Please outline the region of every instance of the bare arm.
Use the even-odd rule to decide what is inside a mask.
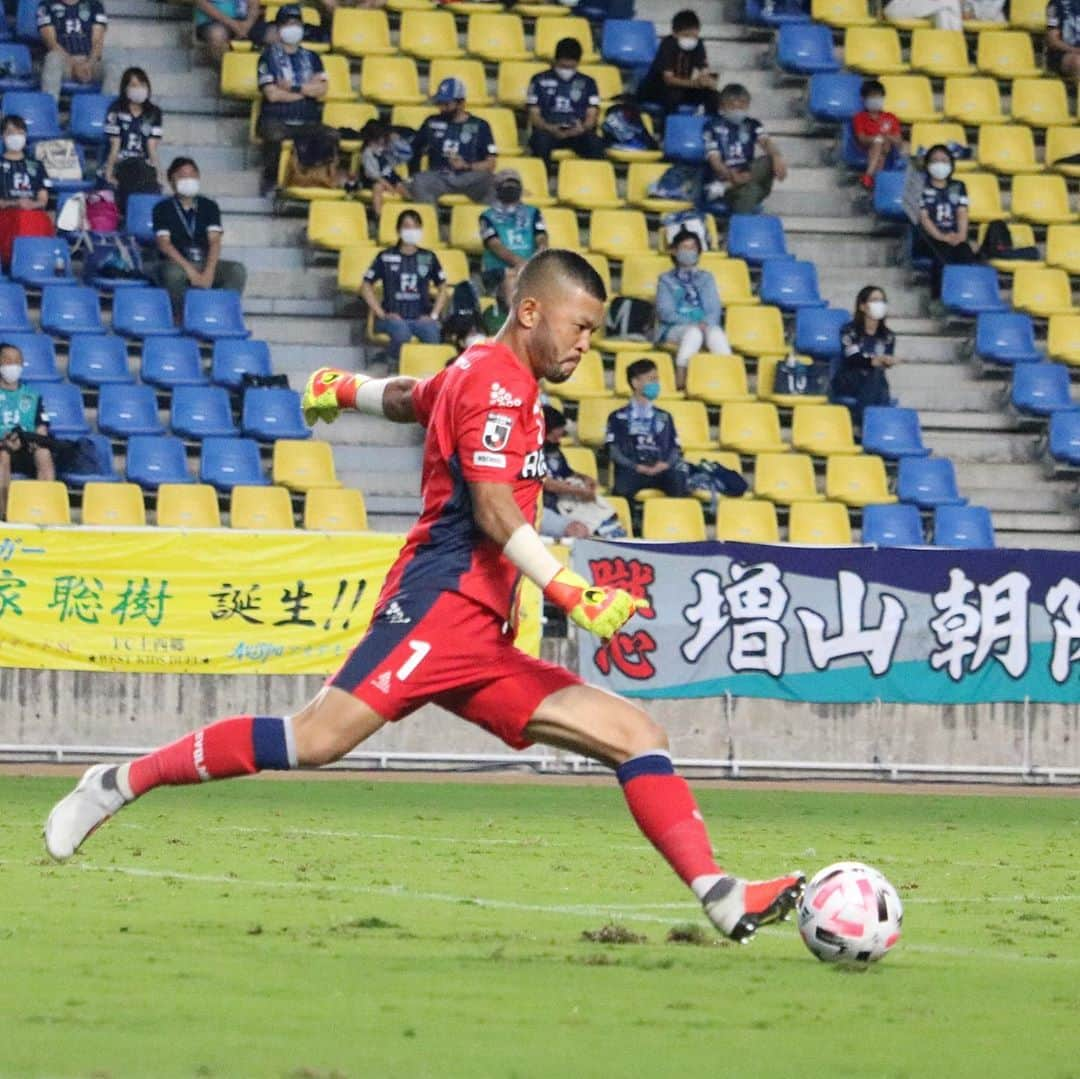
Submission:
[[[159,252],[166,258],[180,266],[190,278],[198,272],[192,263],[183,257],[172,242],[171,237],[166,233],[156,235],[156,244]]]
[[[920,225],[925,232],[934,239],[945,243],[945,234],[940,231],[932,220],[927,210],[921,209],[919,216],[919,221]]]
[[[48,51],[57,51],[64,55],[68,55],[64,49],[59,45],[57,35],[54,27],[48,25],[40,28],[39,32],[42,42]]]
[[[510,538],[522,525],[527,524],[514,499],[510,484],[481,482],[470,483],[469,487],[475,519],[481,530],[498,546],[503,547]]]
[[[91,62],[96,63],[100,61],[102,57],[106,33],[106,27],[98,23],[93,26],[91,37],[91,49],[88,57]]]
[[[416,422],[416,418],[412,394],[413,389],[417,382],[413,377],[399,376],[387,379],[383,394],[382,404],[385,417],[393,422],[402,423],[411,423]]]
[[[272,103],[289,103],[299,101],[303,99],[305,95],[303,93],[285,89],[276,83],[267,83],[262,87],[262,91],[265,101]]]
[[[493,236],[485,241],[484,246],[494,255],[509,266],[517,266],[523,264],[525,260],[511,251],[499,240],[497,236]]]
[[[387,317],[387,313],[383,308],[375,292],[373,285],[369,281],[363,280],[360,286],[360,295],[373,313],[376,319],[383,319]]]
[[[449,300],[451,291],[449,284],[445,282],[439,286],[432,309],[430,313],[431,318],[438,320],[444,308]]]

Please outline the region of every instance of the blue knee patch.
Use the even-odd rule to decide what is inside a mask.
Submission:
[[[674,775],[674,768],[670,757],[663,753],[650,753],[630,759],[616,768],[616,775],[620,784],[624,785],[635,778],[646,775]]]

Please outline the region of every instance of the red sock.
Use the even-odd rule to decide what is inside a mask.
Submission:
[[[688,886],[699,877],[720,875],[724,871],[716,864],[704,822],[692,793],[685,781],[675,773],[670,759],[665,753],[655,752],[631,759],[617,769],[617,774],[630,810],[641,830]]]

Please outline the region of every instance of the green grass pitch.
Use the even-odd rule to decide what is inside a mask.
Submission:
[[[700,788],[700,800],[723,862],[735,871],[758,876],[855,857],[882,868],[905,899],[905,936],[892,955],[865,974],[845,974],[813,960],[790,923],[764,930],[751,946],[666,941],[672,926],[703,922],[688,894],[636,831],[615,786],[251,780],[156,792],[109,823],[69,865],[49,863],[38,838],[45,813],[71,779],[1,778],[0,1075],[15,1077],[523,1077],[981,1077],[1057,1079],[1080,1076],[1080,799],[1065,796],[1009,797]],[[646,938],[638,943],[593,943],[581,935],[613,922]]]

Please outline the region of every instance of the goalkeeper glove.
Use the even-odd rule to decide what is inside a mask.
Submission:
[[[648,606],[648,601],[634,597],[624,590],[593,585],[568,569],[562,568],[544,589],[545,596],[564,611],[576,625],[606,640],[611,638],[640,609]]]
[[[328,367],[317,369],[308,379],[303,394],[301,404],[305,421],[311,427],[319,420],[328,423],[335,421],[342,408],[356,408],[356,393],[360,386],[371,380],[369,376],[357,373],[347,372]]]

